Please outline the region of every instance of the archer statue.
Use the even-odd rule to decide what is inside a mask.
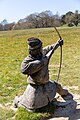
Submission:
[[[57,93],[59,93],[64,99],[67,96],[71,96],[72,98],[72,96],[68,91],[68,90],[62,88],[62,86],[58,83],[54,81],[49,79],[49,72],[48,68],[49,62],[51,57],[54,52],[58,47],[63,45],[63,40],[61,39],[60,41],[60,39],[54,44],[47,46],[43,48],[42,47],[42,41],[40,39],[36,38],[32,38],[34,37],[28,39],[28,47],[29,55],[22,61],[21,66],[21,72],[26,75],[27,75],[27,81],[28,85],[23,95],[19,97],[16,97],[15,100],[14,105],[15,107],[19,106],[23,106],[27,109],[30,110],[34,110],[38,108],[40,108],[46,106],[49,102],[53,101],[56,94]]]

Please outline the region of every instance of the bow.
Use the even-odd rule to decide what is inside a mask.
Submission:
[[[58,74],[56,82],[57,81],[58,82],[60,74],[62,62],[62,45],[60,45],[60,49],[61,47],[60,52],[60,64]],[[50,59],[54,51],[54,49],[53,49],[49,51],[46,56],[49,58],[47,59]],[[59,32],[56,27],[54,27],[56,31],[57,32],[60,39],[61,41],[62,38]]]
[[[58,82],[60,74],[62,62],[62,44],[60,47],[60,64],[58,74],[57,78],[57,82]],[[58,34],[58,35],[61,41],[62,38],[59,32],[55,26],[54,27],[55,29]]]

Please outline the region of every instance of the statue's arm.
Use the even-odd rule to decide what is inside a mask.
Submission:
[[[21,72],[24,74],[32,74],[40,70],[41,68],[42,70],[42,68],[47,62],[48,61],[46,57],[45,59],[39,60],[30,61],[24,60],[23,61],[21,65]]]
[[[58,48],[60,44],[59,45],[59,41],[58,40],[55,44],[49,45],[43,48],[43,54],[45,54],[46,55],[49,51],[53,49],[54,51]]]

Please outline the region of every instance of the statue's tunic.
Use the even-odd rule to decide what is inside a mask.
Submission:
[[[56,50],[59,45],[58,41],[57,43],[50,46],[48,46],[42,49],[42,51],[43,55],[41,59],[38,59],[31,56],[30,55],[24,59],[21,65],[21,71],[23,74],[27,74],[28,75],[27,82],[33,84],[37,84],[38,85],[47,83],[49,80],[49,73],[48,66],[49,62],[46,56],[49,51],[53,49]]]

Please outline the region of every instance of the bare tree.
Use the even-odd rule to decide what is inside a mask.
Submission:
[[[9,24],[5,24],[4,26],[4,30],[12,30],[13,27],[15,23],[11,23]]]
[[[1,23],[0,25],[0,31],[4,30],[3,29],[3,25]]]

